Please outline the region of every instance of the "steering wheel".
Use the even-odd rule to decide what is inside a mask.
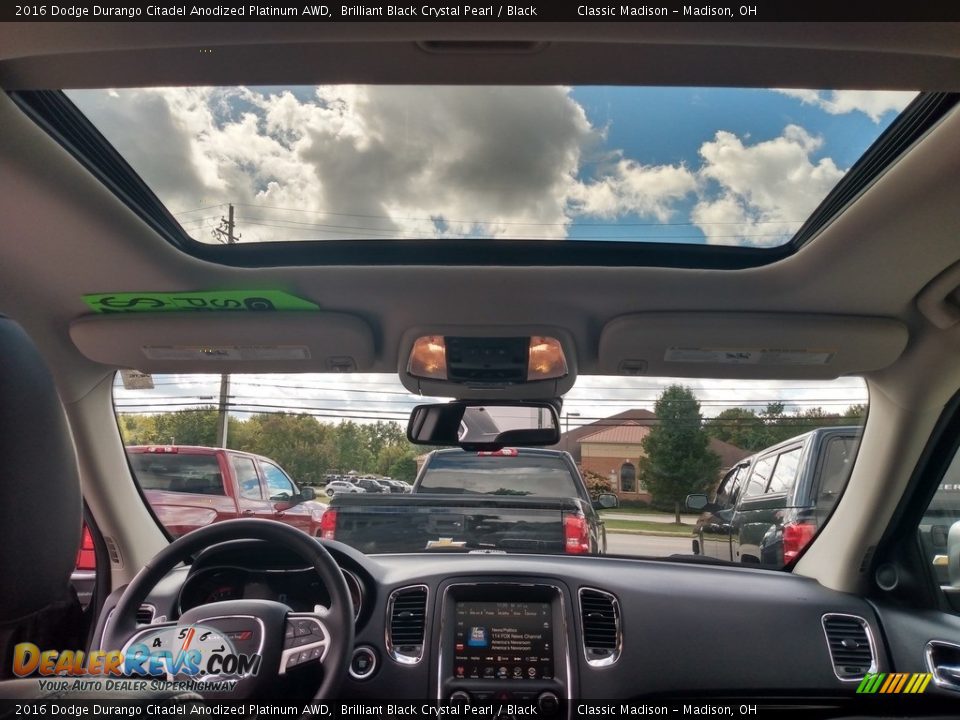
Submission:
[[[237,699],[272,695],[279,675],[308,666],[322,666],[323,678],[313,699],[335,698],[347,674],[354,638],[354,618],[349,589],[337,563],[319,541],[295,528],[275,521],[259,519],[235,519],[208,525],[184,535],[163,549],[139,572],[124,591],[105,627],[102,650],[123,650],[125,667],[132,660],[137,669],[171,681],[193,680],[199,684],[198,694],[207,699],[226,697]],[[285,603],[268,600],[234,600],[209,603],[188,610],[176,621],[137,626],[136,612],[154,586],[179,564],[210,545],[237,539],[257,539],[280,545],[296,553],[313,567],[329,592],[330,608],[317,607],[313,613],[294,612]],[[228,691],[222,681],[236,682]]]

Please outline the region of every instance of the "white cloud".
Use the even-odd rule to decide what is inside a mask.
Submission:
[[[799,89],[778,89],[777,92],[799,99],[802,103],[818,106],[829,114],[838,115],[859,112],[864,113],[876,123],[887,113],[891,111],[901,112],[918,93],[911,91],[880,91],[844,90],[822,91]]]
[[[723,129],[701,144],[699,157],[671,164],[644,164],[607,144],[606,129],[593,125],[582,107],[564,87],[417,87],[340,85],[267,92],[248,88],[179,88],[69,92],[72,98],[171,209],[178,217],[190,234],[209,243],[228,202],[237,205],[238,230],[244,241],[378,237],[567,237],[572,224],[587,217],[614,223],[628,214],[661,223],[689,219],[715,244],[777,245],[787,240],[844,173],[830,158],[813,159],[822,150],[823,139],[794,124],[778,137],[758,143]],[[862,111],[874,115],[909,100],[910,93],[783,91],[805,102],[819,104],[829,112]]]
[[[711,244],[780,245],[792,235],[843,175],[830,158],[824,158],[814,163],[810,156],[822,146],[822,139],[811,135],[798,125],[788,125],[779,137],[747,146],[736,134],[725,131],[717,132],[714,139],[702,145],[699,152],[704,162],[698,174],[703,183],[698,201],[691,212],[691,218],[702,230]]]
[[[593,182],[574,184],[569,197],[578,213],[606,218],[613,218],[630,213],[651,217],[661,222],[667,222],[672,215],[677,202],[696,189],[697,183],[695,174],[682,165],[645,166],[629,159],[620,159],[610,172]]]

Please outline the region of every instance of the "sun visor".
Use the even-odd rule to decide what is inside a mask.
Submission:
[[[371,370],[374,358],[374,338],[368,323],[352,315],[328,312],[275,311],[232,313],[215,312],[95,315],[81,317],[71,323],[70,334],[75,345],[89,359],[111,366],[157,373],[199,372],[222,373],[365,372]]]
[[[646,313],[618,317],[605,326],[600,337],[598,368],[599,374],[746,379],[828,379],[880,369],[893,363],[903,352],[908,338],[907,328],[897,320],[875,317],[757,313]]]

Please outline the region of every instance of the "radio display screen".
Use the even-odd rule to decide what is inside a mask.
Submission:
[[[553,649],[554,645],[552,608],[550,602],[511,602],[457,601],[455,607],[455,624],[453,676],[457,679],[528,680],[553,679]]]

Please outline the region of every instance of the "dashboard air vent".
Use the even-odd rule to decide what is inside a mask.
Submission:
[[[144,604],[138,608],[136,615],[136,620],[138,625],[148,625],[152,623],[155,615],[155,609],[152,605]]]
[[[622,646],[622,628],[620,607],[616,597],[609,593],[597,589],[581,588],[579,592],[581,620],[583,635],[583,647],[586,660],[591,666],[606,666],[615,663],[619,657]]]
[[[877,660],[871,631],[864,617],[842,614],[827,614],[821,619],[836,676],[841,680],[850,681],[861,680],[866,674],[876,672],[877,668]]]
[[[423,658],[428,589],[423,584],[399,589],[389,595],[387,611],[388,615],[388,623],[386,635],[386,648],[393,659],[404,664],[416,664]]]

